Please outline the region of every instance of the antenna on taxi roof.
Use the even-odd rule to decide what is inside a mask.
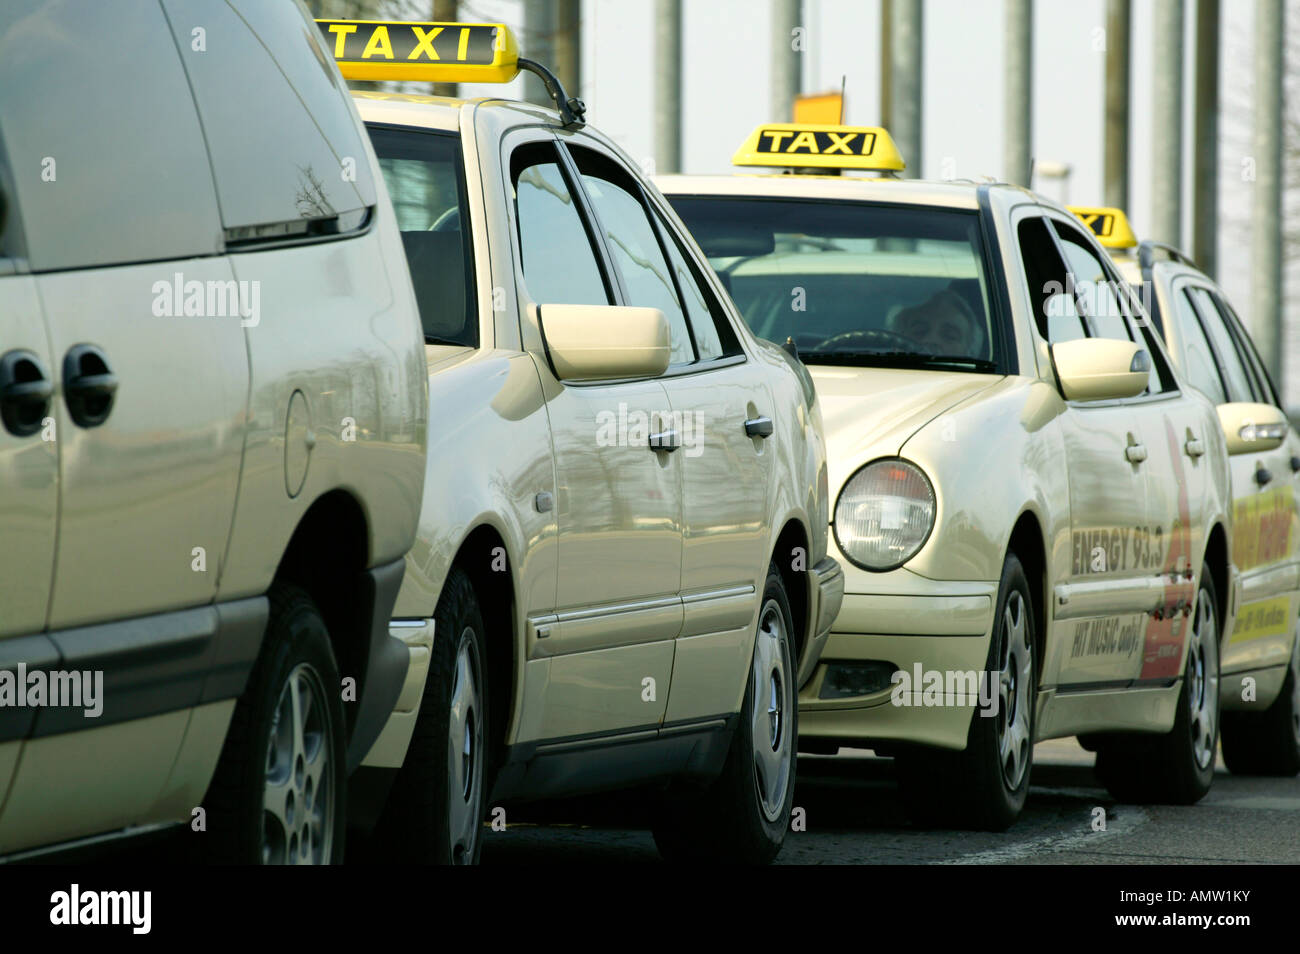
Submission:
[[[842,74],[841,85],[839,109],[839,119],[838,121],[840,125],[844,125],[846,80],[846,74]]]

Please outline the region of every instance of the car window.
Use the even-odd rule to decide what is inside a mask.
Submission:
[[[1214,355],[1196,311],[1188,295],[1188,290],[1185,285],[1172,295],[1174,316],[1183,353],[1184,375],[1190,384],[1200,390],[1217,404],[1226,403],[1227,399],[1223,382],[1216,364]]]
[[[1126,316],[1126,312],[1106,267],[1081,235],[1057,222],[1055,228],[1061,240],[1061,246],[1073,279],[1075,297],[1080,307],[1088,316],[1094,336],[1134,341]]]
[[[1188,292],[1201,317],[1218,357],[1220,369],[1226,384],[1228,401],[1252,401],[1258,398],[1234,341],[1225,326],[1208,289],[1201,286],[1189,286]]]
[[[977,212],[907,205],[756,197],[671,196],[670,201],[701,247],[753,333],[777,344],[792,338],[804,363],[930,367],[988,373],[1007,361],[1001,330],[993,321],[982,228]]]
[[[476,346],[478,341],[472,236],[469,227],[459,135],[455,134],[371,127],[370,134],[401,235],[426,338],[429,342]]]
[[[1064,263],[1057,249],[1057,244],[1044,219],[1035,215],[1023,219],[1017,228],[1017,235],[1026,282],[1040,335],[1051,344],[1087,337],[1074,296],[1067,293],[1071,281]]]
[[[553,146],[546,143],[518,148],[511,159],[511,177],[523,276],[529,295],[537,304],[611,304],[613,299]]]
[[[691,336],[672,270],[640,196],[638,186],[615,162],[591,150],[572,147],[571,152],[583,179],[583,184],[603,233],[607,249],[623,281],[628,305],[659,308],[668,319],[670,331],[671,365],[686,364],[695,359]]]
[[[1252,340],[1246,331],[1239,317],[1221,294],[1214,292],[1212,296],[1218,307],[1219,312],[1230,335],[1236,341],[1239,350],[1253,376],[1257,400],[1282,408],[1271,377],[1259,356]]]
[[[374,204],[375,188],[345,87],[336,70],[330,68],[318,34],[296,4],[261,2],[257,0],[163,0],[201,116],[228,244],[275,241],[356,229]]]
[[[26,258],[34,272],[212,255],[221,252],[221,224],[203,133],[169,25],[160,6],[128,0],[110,0],[76,5],[75,15],[62,5],[26,0],[0,2],[0,135],[5,145],[14,194],[5,197],[20,211]],[[87,54],[87,38],[94,38],[94,55]]]
[[[699,357],[703,361],[739,353],[740,347],[728,318],[711,290],[688,258],[677,234],[657,213],[656,219],[662,235],[667,236],[666,245],[676,281],[686,306],[688,318]]]

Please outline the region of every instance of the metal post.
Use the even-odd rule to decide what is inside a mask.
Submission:
[[[656,0],[655,11],[655,148],[656,173],[675,173],[680,171],[681,163],[681,27],[681,0]]]
[[[570,97],[581,97],[581,0],[554,0],[555,10],[555,26],[552,46],[553,64],[547,64],[555,74]]]
[[[1152,160],[1152,215],[1151,238],[1181,248],[1182,160],[1184,0],[1156,0],[1154,10],[1154,79],[1151,128],[1153,137]]]
[[[436,22],[454,22],[458,20],[458,0],[432,0],[432,19]],[[433,95],[441,96],[454,97],[458,96],[458,83],[433,83]]]
[[[1105,112],[1104,125],[1103,192],[1105,205],[1129,211],[1130,61],[1131,0],[1107,0],[1105,68]]]
[[[1193,146],[1194,154],[1193,187],[1193,227],[1192,254],[1200,268],[1213,277],[1216,271],[1218,142],[1219,48],[1220,0],[1197,0]]]
[[[801,26],[801,0],[772,0],[771,59],[771,121],[789,122],[792,118],[794,100],[801,90],[801,59],[808,40],[806,33],[796,50],[795,30]]]
[[[1255,82],[1254,155],[1256,179],[1253,197],[1251,265],[1253,284],[1251,325],[1255,341],[1279,391],[1285,392],[1282,334],[1281,290],[1282,286],[1282,97],[1284,9],[1282,0],[1256,0],[1255,21]]]
[[[1004,135],[1004,172],[1007,182],[1030,187],[1030,168],[1032,152],[1032,0],[1005,0]]]
[[[892,129],[892,75],[893,71],[892,56],[892,0],[880,0],[880,48],[879,52],[880,68],[880,125],[886,129]]]
[[[922,173],[923,35],[922,0],[881,0],[891,3],[891,56],[894,72],[891,88],[892,100],[890,110],[892,127],[890,131],[900,150],[909,176],[920,177]]]
[[[550,69],[554,70],[555,55],[556,15],[555,0],[524,0],[524,32],[521,55],[540,63]],[[524,90],[526,101],[549,107],[555,106],[541,82],[535,78],[524,82]]]

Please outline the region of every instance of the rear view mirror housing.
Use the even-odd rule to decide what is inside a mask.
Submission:
[[[1112,400],[1135,397],[1148,387],[1151,364],[1150,355],[1134,342],[1107,338],[1086,338],[1060,342],[1050,347],[1064,396],[1067,400],[1084,401]]]
[[[1285,413],[1274,405],[1248,402],[1232,402],[1217,406],[1220,423],[1224,431],[1227,448],[1230,455],[1265,452],[1278,448],[1286,438],[1290,425]]]
[[[546,304],[538,307],[538,317],[549,357],[557,375],[563,381],[588,381],[612,379],[656,377],[666,371],[671,355],[670,331],[666,316],[656,308],[601,305]]]

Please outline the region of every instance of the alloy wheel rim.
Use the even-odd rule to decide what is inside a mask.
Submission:
[[[1215,752],[1219,688],[1217,626],[1206,592],[1203,588],[1198,595],[1187,668],[1190,725],[1193,751],[1198,768],[1203,770],[1212,762]]]
[[[332,720],[325,702],[325,688],[315,668],[305,662],[297,664],[287,677],[273,711],[264,780],[262,859],[264,864],[327,864],[332,860],[336,802],[333,783],[334,767],[331,763]]]
[[[1002,645],[999,676],[998,748],[1004,782],[1011,791],[1019,789],[1027,769],[1032,741],[1030,728],[1032,701],[1030,694],[1033,660],[1025,601],[1020,591],[1013,591],[1007,599],[1002,620]]]
[[[473,630],[467,626],[461,633],[455,661],[455,675],[450,698],[448,726],[448,830],[452,863],[469,864],[473,862],[481,821],[480,802],[482,795],[484,760],[480,662]]]
[[[794,704],[791,681],[786,670],[788,636],[783,612],[777,600],[767,600],[761,612],[754,652],[751,679],[754,690],[751,731],[756,789],[759,806],[768,822],[780,819],[792,777],[792,746],[790,713]]]

